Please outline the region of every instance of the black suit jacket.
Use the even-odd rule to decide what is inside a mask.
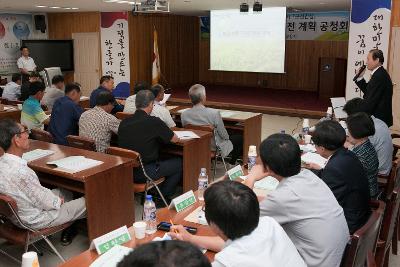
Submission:
[[[361,90],[364,94],[365,105],[363,107],[363,111],[380,119],[386,123],[389,127],[393,125],[392,106],[392,102],[393,86],[392,81],[387,71],[383,67],[379,67],[374,73],[368,83],[363,79],[360,81],[356,82],[357,85]]]
[[[370,213],[369,200],[370,202],[370,194],[368,180],[362,165],[354,153],[344,148],[341,148],[334,153],[329,160],[324,169],[317,171],[317,175],[325,182],[332,191],[341,207],[343,208],[350,233],[353,234],[358,229],[365,224],[369,217]]]

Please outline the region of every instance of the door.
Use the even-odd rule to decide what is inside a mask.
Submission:
[[[93,32],[87,33],[73,33],[72,37],[74,41],[74,61],[75,65],[74,80],[82,85],[82,96],[90,96],[91,92],[99,86],[100,70],[100,62],[99,37],[99,33]]]
[[[389,59],[389,71],[393,84],[393,117],[394,121],[393,122],[393,129],[399,131],[400,131],[400,63],[399,65],[400,59],[400,27],[392,27],[391,41]]]

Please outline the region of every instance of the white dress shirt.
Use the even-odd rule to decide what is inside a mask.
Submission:
[[[36,65],[33,59],[34,58],[21,56],[17,61],[17,64],[19,69],[26,69],[28,71],[34,71],[36,67]]]
[[[213,267],[241,267],[245,266],[258,267],[274,266],[285,267],[306,267],[305,263],[299,254],[294,245],[280,225],[272,218],[266,216],[260,218],[257,228],[250,234],[232,241],[230,240],[227,241],[223,250],[215,255],[214,261],[212,264]]]
[[[158,102],[154,104],[154,105],[152,113],[149,115],[160,118],[169,128],[177,126],[176,125],[176,124],[173,120],[169,110],[165,107],[161,105]]]
[[[10,196],[15,199],[18,207],[18,214],[24,223],[36,229],[40,229],[48,226],[59,215],[59,211],[61,204],[61,199],[50,190],[41,185],[35,172],[27,166],[27,162],[21,158],[11,154],[5,153],[0,159],[0,193]]]
[[[133,114],[136,110],[136,106],[135,102],[136,98],[136,95],[130,95],[125,101],[125,103],[123,112],[126,113],[131,113]]]
[[[12,81],[8,83],[7,83],[3,91],[2,98],[4,98],[11,101],[15,101],[18,100],[18,99],[21,94],[21,86]]]

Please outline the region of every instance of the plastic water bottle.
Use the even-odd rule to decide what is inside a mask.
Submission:
[[[303,121],[302,132],[303,136],[306,135],[310,134],[309,133],[310,126],[309,121],[309,119],[304,119]]]
[[[326,120],[332,120],[333,118],[333,112],[332,107],[328,107],[326,114]]]
[[[146,234],[151,234],[155,233],[157,229],[156,214],[156,207],[151,195],[147,195],[146,198],[146,200],[144,204],[144,219],[146,223]]]
[[[248,171],[250,172],[252,168],[252,167],[256,165],[257,152],[256,147],[255,145],[251,145],[249,146],[248,155]]]
[[[200,174],[198,180],[198,199],[202,201],[203,199],[204,201],[204,191],[207,189],[208,185],[208,178],[206,170],[206,168],[201,168]]]

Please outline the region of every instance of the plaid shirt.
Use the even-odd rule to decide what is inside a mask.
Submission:
[[[367,140],[362,144],[354,147],[352,151],[356,154],[358,158],[361,162],[366,173],[368,178],[371,198],[373,198],[377,196],[379,192],[377,179],[379,163],[377,153],[369,140]]]
[[[105,152],[110,145],[110,142],[113,132],[117,134],[120,122],[115,116],[108,113],[101,108],[96,106],[92,109],[85,112],[81,115],[79,122],[79,135],[81,136],[90,138],[94,140],[96,145],[96,150],[99,152]]]

